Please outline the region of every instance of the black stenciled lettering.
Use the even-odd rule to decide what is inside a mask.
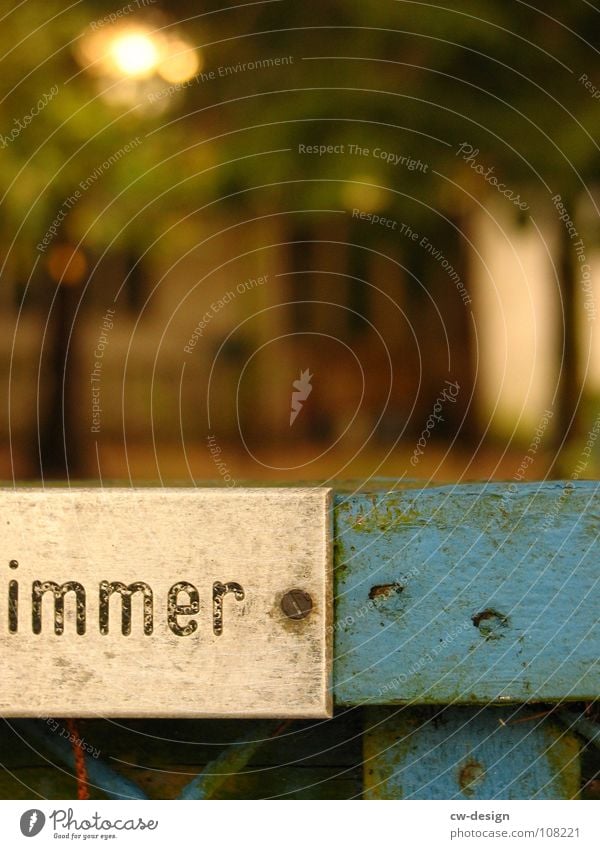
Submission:
[[[143,582],[135,582],[128,585],[118,581],[111,582],[101,581],[99,587],[99,626],[101,634],[106,635],[109,631],[109,602],[112,594],[117,593],[121,596],[122,604],[122,634],[127,637],[131,632],[132,606],[132,597],[134,593],[139,592],[143,593],[143,630],[145,635],[151,635],[153,631],[153,593],[149,585]]]
[[[87,592],[84,586],[76,581],[66,581],[61,584],[53,580],[44,581],[36,580],[31,583],[31,620],[33,633],[37,635],[48,630],[50,623],[43,629],[44,596],[50,594],[52,601],[48,603],[53,611],[54,633],[61,636],[65,631],[65,599],[68,593],[75,593],[75,630],[78,635],[85,635],[87,626]],[[150,585],[142,581],[127,583],[103,580],[98,583],[98,619],[100,634],[107,635],[109,631],[111,597],[116,593],[121,599],[121,634],[128,637],[132,630],[133,596],[140,593],[143,607],[143,635],[151,635],[154,630],[154,594]],[[187,637],[197,632],[200,626],[197,616],[200,612],[200,593],[196,585],[183,579],[173,584],[167,592],[166,624],[169,630],[178,637]],[[214,635],[222,636],[224,624],[224,598],[231,593],[235,601],[244,601],[246,592],[240,583],[233,581],[225,582],[215,581],[212,585],[212,602],[211,621]],[[22,594],[19,580],[10,580],[7,584],[7,629],[10,634],[17,634],[22,626],[19,620],[19,608],[22,603]],[[12,559],[9,563],[10,569],[18,569],[19,562]]]
[[[43,595],[47,592],[52,592],[54,599],[54,628],[55,634],[60,635],[64,632],[64,599],[67,592],[74,592],[76,596],[76,628],[77,634],[81,635],[85,633],[86,625],[86,595],[84,587],[79,582],[71,581],[59,585],[53,581],[40,582],[35,580],[32,584],[32,627],[35,634],[41,633],[42,627],[42,605]]]
[[[199,613],[199,594],[197,588],[192,584],[185,581],[181,581],[173,585],[168,592],[168,608],[167,612],[168,626],[173,633],[178,636],[188,636],[194,633],[197,629],[198,625],[196,620],[191,620],[184,625],[179,623],[178,617],[184,615],[189,616]],[[178,604],[178,595],[183,592],[188,596],[188,604]]]
[[[18,599],[19,595],[18,582],[14,580],[9,581],[8,594],[8,617],[9,633],[16,633],[18,629]]]

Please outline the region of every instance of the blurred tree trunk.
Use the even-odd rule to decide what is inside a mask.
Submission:
[[[559,366],[560,370],[557,400],[557,418],[555,436],[557,449],[564,448],[577,434],[577,418],[581,389],[581,377],[579,369],[577,347],[576,287],[577,283],[572,241],[566,227],[560,226],[557,265],[562,303],[556,337],[560,340],[559,357]],[[574,209],[576,199],[566,196],[563,201],[567,209]]]
[[[52,311],[53,315],[49,331],[49,339],[41,357],[49,359],[50,390],[45,408],[40,414],[40,455],[35,462],[40,464],[40,471],[43,478],[59,479],[76,478],[82,475],[80,446],[77,437],[75,364],[73,356],[74,337],[69,346],[69,334],[73,333],[75,312],[80,287],[60,284]]]
[[[452,216],[452,227],[445,222],[421,235],[427,235],[429,242],[440,254],[438,260],[431,256],[418,242],[411,245],[407,253],[408,268],[416,279],[409,279],[410,315],[422,348],[424,369],[414,423],[416,435],[422,428],[421,422],[430,415],[432,406],[445,387],[447,380],[458,382],[460,389],[456,402],[444,407],[444,423],[436,429],[436,434],[471,446],[481,433],[472,399],[476,370],[474,352],[472,305],[463,302],[456,284],[449,275],[450,270],[442,267],[441,260],[448,261],[471,297],[473,292],[468,238],[470,227],[469,214]],[[420,280],[423,288],[415,281]]]

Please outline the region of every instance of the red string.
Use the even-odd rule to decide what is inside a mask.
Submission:
[[[77,742],[81,739],[79,733],[76,721],[72,719],[67,719],[66,724],[69,731],[74,759],[75,772],[77,783],[77,795],[78,799],[83,800],[89,799],[88,782],[88,777],[84,752]]]

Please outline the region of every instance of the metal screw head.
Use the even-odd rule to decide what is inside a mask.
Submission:
[[[313,606],[312,598],[308,593],[300,589],[292,589],[285,593],[281,600],[281,608],[284,614],[289,618],[293,620],[300,620],[305,618],[311,613]]]

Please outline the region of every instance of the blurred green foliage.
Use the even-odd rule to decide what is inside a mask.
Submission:
[[[598,103],[578,79],[583,73],[600,84],[599,38],[600,13],[588,3],[546,3],[540,10],[522,2],[459,2],[448,8],[416,2],[331,2],[314,7],[287,1],[199,12],[196,3],[157,3],[135,13],[135,18],[161,29],[177,29],[203,52],[205,70],[288,54],[295,58],[290,66],[234,74],[190,86],[168,99],[168,111],[157,114],[139,104],[114,105],[101,95],[96,80],[77,63],[74,52],[80,35],[115,5],[90,1],[69,6],[50,0],[42,6],[27,2],[4,16],[0,30],[0,51],[5,92],[0,107],[0,132],[6,134],[54,84],[59,94],[1,153],[4,244],[16,239],[20,251],[30,252],[64,201],[97,166],[135,137],[144,138],[135,156],[125,157],[106,172],[65,222],[65,233],[101,248],[114,239],[145,247],[165,230],[165,223],[192,214],[183,226],[193,240],[195,209],[226,194],[235,208],[264,206],[264,194],[250,189],[263,183],[281,183],[279,199],[293,198],[295,207],[344,201],[343,180],[368,178],[386,188],[385,205],[415,221],[436,218],[429,208],[465,213],[490,189],[456,157],[456,146],[465,140],[480,152],[478,157],[533,204],[549,190],[571,197],[588,192],[596,177],[600,126]],[[356,173],[349,173],[348,158],[256,156],[264,151],[295,147],[300,139],[310,143],[355,143],[372,147],[377,145],[417,156],[431,164],[428,174],[396,170],[381,160],[356,161]]]

